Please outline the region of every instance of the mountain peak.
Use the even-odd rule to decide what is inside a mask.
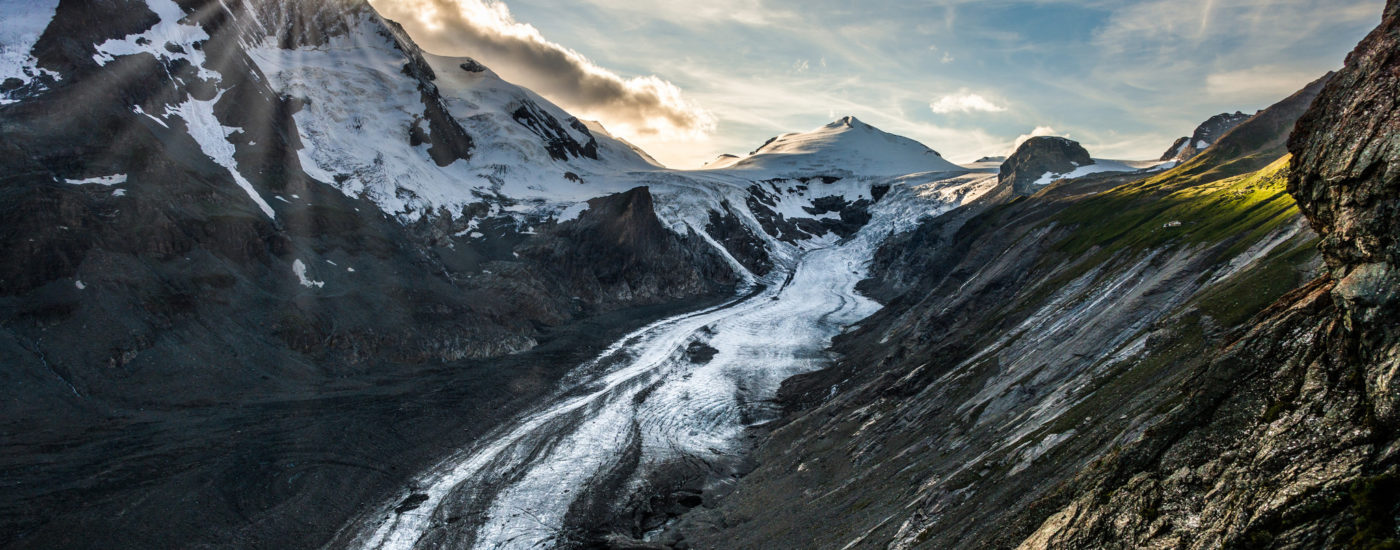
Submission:
[[[847,115],[827,125],[826,128],[859,128],[861,127],[874,129],[874,128],[862,122],[855,117],[850,115]]]
[[[879,177],[928,172],[963,170],[925,145],[912,139],[888,133],[850,116],[846,116],[809,132],[783,134],[772,139],[743,159],[726,158],[711,164],[706,168],[766,172],[765,177],[779,177],[822,173],[841,176]]]

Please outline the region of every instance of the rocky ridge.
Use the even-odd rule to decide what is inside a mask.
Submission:
[[[1082,167],[1093,165],[1095,162],[1079,143],[1066,138],[1050,136],[1040,136],[1031,138],[1022,143],[1013,154],[1004,161],[999,171],[999,181],[1004,185],[1010,186],[1014,194],[1020,196],[1028,196],[1050,182],[1043,179],[1049,174],[1069,174]]]
[[[1161,156],[1160,161],[1188,161],[1212,145],[1233,128],[1251,117],[1239,111],[1232,113],[1221,113],[1210,118],[1197,127],[1191,136],[1178,138],[1168,150]]]

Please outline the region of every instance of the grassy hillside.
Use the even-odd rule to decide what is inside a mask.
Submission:
[[[1088,253],[1111,254],[1125,249],[1140,250],[1180,243],[1191,244],[1235,243],[1243,247],[1298,216],[1297,206],[1285,190],[1290,157],[1286,155],[1261,170],[1214,181],[1202,181],[1200,174],[1175,170],[1109,191],[1069,207],[1052,220],[1077,227],[1073,235],[1057,244],[1059,251],[1073,255]],[[1226,255],[1240,251],[1231,246]]]

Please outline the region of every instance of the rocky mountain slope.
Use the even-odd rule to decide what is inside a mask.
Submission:
[[[1235,113],[1222,113],[1208,119],[1196,128],[1192,135],[1177,139],[1169,149],[1162,156],[1159,160],[1184,162],[1191,159],[1217,142],[1221,136],[1251,117],[1239,111]]]
[[[1183,388],[1184,401],[1143,436],[1097,463],[1047,503],[1055,511],[1022,547],[1098,548],[1107,544],[1192,547],[1297,547],[1388,548],[1400,541],[1396,428],[1397,331],[1395,314],[1397,262],[1395,205],[1400,198],[1400,175],[1392,168],[1397,151],[1395,100],[1400,84],[1400,2],[1388,3],[1382,24],[1348,57],[1346,68],[1333,78],[1298,124],[1287,146],[1293,154],[1288,189],[1318,234],[1327,269],[1323,276],[1284,297],[1252,320],[1250,330],[1219,349],[1192,377],[1201,383]]]
[[[416,461],[435,460],[442,446],[490,427],[503,412],[527,403],[595,349],[582,335],[610,334],[676,308],[725,298],[751,276],[696,231],[662,225],[648,189],[627,181],[581,193],[566,172],[607,164],[609,171],[652,166],[645,158],[484,73],[477,76],[514,111],[466,125],[451,113],[468,95],[444,96],[428,62],[397,28],[357,2],[248,3],[115,1],[33,3],[33,43],[0,111],[0,257],[0,363],[4,493],[0,545],[26,547],[156,547],[185,544],[313,546],[325,540],[345,515],[402,480]],[[513,165],[558,176],[554,187],[571,192],[550,204],[489,194],[496,182],[431,194],[470,158],[484,162],[508,147],[529,158]],[[297,94],[293,77],[334,75],[342,84],[367,86],[360,105],[337,111],[356,96]],[[353,38],[366,42],[338,59],[336,46]],[[329,151],[347,164],[324,163]]]
[[[1161,470],[1163,485],[1129,484],[1132,474],[1102,466],[1124,456],[1167,461],[1158,451],[1175,443],[1170,426],[1206,411],[1198,393],[1217,397],[1238,388],[1249,420],[1264,416],[1279,385],[1244,388],[1219,368],[1243,369],[1237,360],[1211,360],[1218,353],[1234,358],[1241,339],[1258,330],[1254,316],[1294,311],[1274,301],[1316,294],[1318,285],[1307,283],[1322,271],[1317,241],[1286,189],[1293,170],[1283,144],[1299,117],[1320,91],[1320,82],[1244,122],[1196,159],[1170,171],[1064,179],[1027,198],[1018,198],[1007,181],[983,200],[940,217],[888,242],[877,255],[867,291],[889,303],[834,346],[844,356],[833,369],[789,379],[783,393],[789,416],[761,430],[755,468],[729,495],[683,517],[668,535],[679,548],[904,548],[1059,547],[1069,531],[1083,534],[1076,547],[1141,547],[1154,532],[1165,548],[1205,533],[1189,510],[1216,499],[1198,477],[1217,470]],[[1268,349],[1294,349],[1303,344],[1297,335],[1269,340]],[[1219,458],[1218,448],[1189,443],[1192,456]],[[1136,505],[1146,515],[1132,524],[1114,510]],[[1173,509],[1147,495],[1171,495]],[[1180,510],[1174,529],[1163,519]],[[1242,508],[1220,502],[1221,513]],[[1232,442],[1228,435],[1205,442]]]

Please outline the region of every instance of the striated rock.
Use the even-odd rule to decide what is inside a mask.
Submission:
[[[1001,166],[999,178],[1001,184],[1012,188],[1015,195],[1028,196],[1041,188],[1046,182],[1041,181],[1048,173],[1062,174],[1072,172],[1078,168],[1094,164],[1087,151],[1077,142],[1066,138],[1049,136],[1033,137],[1023,143]]]

